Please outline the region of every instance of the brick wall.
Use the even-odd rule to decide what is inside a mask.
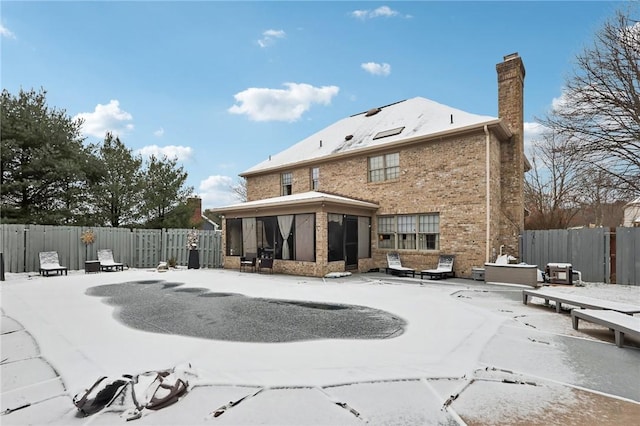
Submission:
[[[248,201],[281,196],[280,175],[284,172],[291,172],[293,177],[293,194],[311,190],[310,167],[320,167],[319,191],[372,202],[380,205],[377,215],[439,212],[440,216],[440,251],[400,250],[402,264],[418,269],[435,268],[440,254],[456,254],[455,271],[458,276],[471,276],[471,268],[493,260],[503,246],[503,251],[518,257],[518,237],[524,226],[524,208],[523,83],[525,73],[521,58],[516,54],[505,57],[505,61],[497,65],[499,117],[504,119],[513,134],[509,141],[500,141],[492,132],[489,136],[489,190],[490,200],[488,245],[487,240],[487,166],[486,162],[487,136],[483,131],[429,141],[418,142],[387,151],[378,151],[374,155],[396,152],[400,153],[400,177],[392,181],[369,183],[367,179],[368,155],[347,155],[332,160],[260,174],[253,174],[247,178]],[[386,250],[377,250],[377,222],[375,216],[372,221],[372,259],[359,262],[359,270],[367,270],[372,267],[386,267]],[[316,217],[317,224],[322,224],[317,234],[318,244],[317,263],[326,264],[326,215],[320,214]],[[343,262],[333,262],[326,267],[329,272],[344,270]],[[291,261],[291,273],[311,269],[308,264],[296,265]]]
[[[340,161],[313,164],[320,169],[319,191],[372,202],[380,204],[378,215],[439,212],[440,216],[440,251],[402,250],[401,255],[403,264],[418,269],[436,267],[439,254],[456,254],[455,270],[459,276],[470,276],[472,267],[484,265],[485,259],[486,213],[485,149],[487,140],[483,131],[464,136],[416,144],[388,152],[400,152],[400,178],[391,181],[371,183],[367,181],[367,156],[363,155],[346,158]],[[246,181],[250,200],[280,195],[280,171],[258,176],[252,176]],[[493,136],[491,141],[492,163],[492,198],[500,201],[499,175],[500,159],[498,142]],[[310,166],[287,169],[293,176],[293,194],[310,190]],[[372,242],[373,261],[362,261],[361,270],[386,266],[386,251],[377,251],[377,225],[375,217],[372,222],[373,229]],[[493,216],[501,210],[497,207],[492,209],[493,235],[497,235],[499,219]],[[321,232],[318,238],[318,247],[324,247],[325,232]],[[317,218],[317,224],[326,224],[326,216]],[[326,254],[317,253],[318,261],[326,258]]]

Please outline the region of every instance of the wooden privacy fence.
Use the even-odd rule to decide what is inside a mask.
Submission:
[[[141,229],[37,225],[3,224],[0,228],[0,246],[3,254],[5,271],[11,273],[39,271],[39,251],[57,251],[62,265],[72,270],[83,270],[85,260],[97,260],[97,251],[101,249],[112,249],[115,260],[134,268],[156,268],[160,261],[175,259],[177,265],[187,266],[188,259],[187,236],[191,229]],[[218,268],[222,266],[222,252],[221,231],[197,230],[198,238],[198,248],[201,268]],[[88,230],[94,235],[93,242],[85,244],[82,237],[88,235]]]
[[[537,265],[543,271],[547,263],[572,263],[573,269],[581,272],[583,280],[589,282],[600,282],[630,285],[640,285],[640,228],[619,227],[612,231],[608,228],[587,228],[563,230],[536,230],[526,231],[522,234],[520,252],[523,262]]]

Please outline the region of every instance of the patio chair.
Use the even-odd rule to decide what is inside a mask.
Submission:
[[[67,275],[68,271],[68,268],[60,265],[59,260],[58,253],[55,251],[50,251],[46,252],[39,252],[39,261],[40,265],[39,270],[40,275],[48,276],[52,272],[56,272],[56,274],[62,274]]]
[[[114,259],[113,254],[111,249],[101,249],[103,250],[98,250],[97,254],[98,260],[100,263],[100,269],[103,271],[112,270],[119,271],[117,270],[123,271],[124,264],[115,262]]]
[[[387,254],[387,261],[388,265],[385,272],[388,273],[396,274],[400,276],[408,276],[410,273],[412,277],[415,277],[415,270],[411,268],[402,266],[399,254],[396,252],[392,252]]]
[[[257,253],[246,253],[246,255],[241,257],[240,260],[240,269],[241,273],[244,269],[248,268],[251,268],[254,273],[256,271],[256,267]]]
[[[273,258],[260,258],[258,264],[258,272],[261,272],[263,268],[264,269],[269,269],[269,273],[273,273]]]
[[[440,255],[438,263],[436,269],[430,269],[422,270],[420,273],[421,280],[425,275],[430,279],[439,279],[451,277],[451,278],[455,277],[455,272],[453,271],[453,267],[455,255]]]

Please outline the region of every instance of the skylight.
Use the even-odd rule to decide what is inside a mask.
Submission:
[[[380,132],[376,134],[373,138],[373,140],[374,140],[391,136],[396,135],[401,133],[405,127],[404,126],[402,127],[396,128]]]

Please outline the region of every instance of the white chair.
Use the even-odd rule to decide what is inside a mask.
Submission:
[[[410,273],[412,277],[415,277],[415,270],[411,268],[402,266],[399,254],[396,252],[392,252],[387,254],[387,261],[388,265],[386,269],[386,273],[392,272],[390,273],[395,274],[402,276],[408,276]]]
[[[420,273],[421,280],[426,274],[429,279],[439,279],[451,277],[455,277],[455,273],[453,270],[455,255],[440,255],[438,263],[436,269],[430,269],[422,270]]]
[[[59,260],[58,253],[55,251],[49,251],[47,252],[39,252],[39,258],[40,266],[39,271],[40,275],[49,276],[49,273],[54,272],[57,274],[62,274],[67,275],[68,268],[60,265]]]
[[[103,249],[97,251],[98,260],[100,263],[100,270],[104,271],[108,270],[123,271],[124,264],[115,262],[114,259],[113,254],[111,249]]]

